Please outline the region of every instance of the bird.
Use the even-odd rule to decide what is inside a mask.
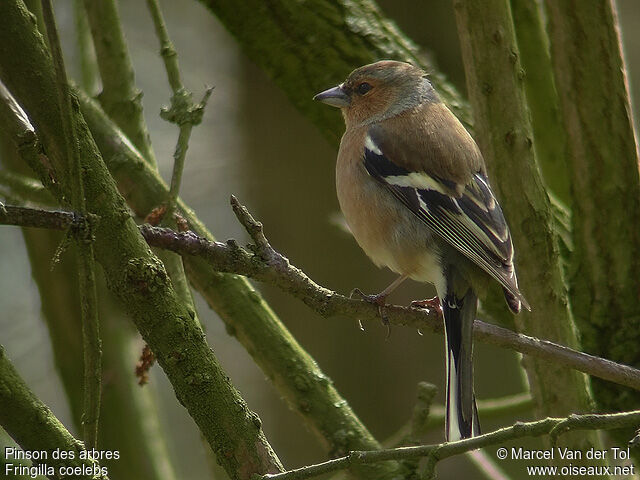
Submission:
[[[408,278],[435,285],[437,299],[416,304],[432,306],[439,303],[445,327],[446,395],[445,440],[453,441],[479,435],[480,429],[473,383],[472,334],[479,296],[483,296],[490,281],[497,281],[503,289],[507,306],[514,314],[530,307],[519,288],[514,263],[514,250],[511,235],[502,210],[490,185],[483,156],[472,136],[438,96],[425,71],[408,63],[391,60],[382,60],[356,69],[340,84],[315,95],[313,99],[341,109],[346,129],[341,139],[336,165],[336,189],[341,210],[357,243],[377,267],[387,267],[399,276],[377,295],[361,295],[382,309],[388,295]]]

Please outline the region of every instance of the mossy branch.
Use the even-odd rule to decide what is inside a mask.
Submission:
[[[592,2],[545,0],[554,77],[559,96],[562,125],[567,136],[568,152],[566,160],[574,213],[572,217],[574,252],[570,259],[569,280],[571,303],[581,334],[583,345],[587,351],[635,366],[640,366],[640,303],[638,299],[638,279],[640,275],[640,174],[638,168],[638,156],[624,62],[614,2],[607,0]],[[640,402],[640,396],[617,390],[615,386],[594,382],[595,399],[602,408],[619,410],[633,408]]]
[[[470,100],[474,114],[477,140],[485,158],[492,182],[500,199],[510,226],[516,253],[515,261],[521,288],[532,307],[532,312],[521,312],[515,319],[518,331],[538,337],[544,337],[575,349],[580,349],[577,330],[573,321],[553,213],[537,161],[532,129],[523,80],[523,74],[509,0],[455,0],[454,5]],[[530,358],[523,362],[530,383],[538,417],[567,415],[576,411],[589,411],[592,407],[589,379],[578,373],[538,359]],[[599,441],[593,433],[577,437],[569,436],[563,439],[572,448],[597,446]]]
[[[83,0],[90,25],[103,87],[99,98],[103,107],[108,114],[120,127],[137,148],[143,153],[145,159],[155,166],[156,162],[143,114],[142,99],[142,93],[135,84],[135,75],[119,16],[117,0]]]
[[[198,0],[214,14],[236,39],[246,55],[266,72],[285,93],[296,108],[312,121],[333,144],[337,145],[344,129],[339,114],[309,101],[314,94],[342,80],[356,67],[383,59],[403,60],[422,67],[427,71],[439,94],[466,126],[471,125],[471,114],[466,102],[442,73],[433,68],[417,46],[370,0],[308,0],[304,2],[292,2],[288,0],[245,0],[241,2],[234,0]]]
[[[75,476],[80,478],[108,480],[107,476],[102,474],[107,470],[97,462],[89,460],[80,460],[79,455],[85,448],[83,444],[72,436],[46,405],[41,402],[21,378],[0,346],[0,424],[24,451],[48,451],[50,458],[45,463],[57,469],[61,467],[82,467],[92,472]],[[75,459],[54,459],[51,454],[55,449],[74,452]],[[55,479],[60,477],[56,475],[49,478]]]
[[[84,375],[83,376],[83,413],[82,417],[83,439],[89,450],[97,447],[101,394],[101,382],[102,378],[101,359],[102,354],[97,307],[97,298],[94,251],[91,225],[88,221],[84,228],[76,230],[76,239],[78,255],[78,271],[82,324]],[[83,168],[79,151],[71,96],[51,0],[42,0],[42,8],[57,84],[57,95],[66,153],[71,163],[67,170],[67,177],[71,179],[71,198],[73,207],[88,220],[85,196]]]

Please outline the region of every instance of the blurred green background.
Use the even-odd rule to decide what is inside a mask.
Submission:
[[[338,209],[334,184],[335,151],[289,103],[285,97],[257,67],[248,61],[218,21],[195,0],[161,1],[171,37],[177,48],[185,84],[199,96],[206,84],[216,86],[201,126],[193,130],[181,192],[185,200],[219,239],[235,238],[242,242],[248,239],[229,208],[228,197],[234,193],[265,225],[265,231],[273,246],[319,283],[344,294],[356,286],[367,292],[378,292],[395,276],[372,265],[352,239],[331,221]],[[444,382],[443,338],[432,334],[419,335],[415,330],[394,328],[388,341],[384,327],[371,325],[362,333],[354,320],[342,318],[324,320],[300,303],[267,285],[257,284],[282,320],[332,380],[376,438],[383,441],[408,420],[416,400],[416,383],[427,380],[442,389]],[[0,343],[33,390],[67,426],[71,426],[69,409],[54,366],[47,331],[40,317],[40,303],[19,229],[5,226],[0,229]],[[243,348],[228,334],[215,314],[197,297],[200,318],[206,326],[208,341],[251,408],[260,415],[267,436],[287,468],[326,459],[317,441],[303,428],[296,414],[290,411]],[[135,68],[137,85],[143,90],[145,113],[162,176],[169,180],[177,129],[159,118],[159,108],[168,102],[170,92],[145,2],[124,0],[119,7]],[[464,76],[450,0],[419,2],[408,0],[384,0],[380,7],[416,42],[433,54],[432,61],[464,92]],[[207,478],[203,447],[193,422],[176,400],[161,370],[155,366],[149,387],[158,394],[162,420],[178,479]],[[476,343],[476,391],[479,398],[490,398],[521,392],[525,388],[517,354]],[[636,0],[617,0],[632,98],[640,99],[640,70],[640,3]],[[78,78],[77,54],[71,0],[59,1],[55,3],[69,69]],[[431,287],[409,282],[390,298],[395,304],[434,295]],[[443,461],[439,468],[441,479],[473,473],[467,459]],[[500,465],[520,479],[524,470],[510,461]],[[513,422],[510,417],[496,423],[484,422],[485,431]],[[435,431],[431,440],[440,441],[443,432]]]

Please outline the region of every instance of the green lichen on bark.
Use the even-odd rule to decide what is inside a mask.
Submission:
[[[99,99],[105,110],[120,126],[132,142],[152,165],[156,164],[155,158],[143,114],[142,93],[135,85],[135,75],[119,16],[116,0],[105,0],[101,1],[85,0],[84,3],[91,30],[103,86]]]
[[[566,140],[561,121],[549,50],[549,41],[545,32],[541,5],[538,1],[526,0],[511,0],[512,12],[522,67],[524,71],[524,83],[531,119],[536,157],[542,171],[545,185],[564,205],[570,205],[570,182],[568,176],[566,161]]]

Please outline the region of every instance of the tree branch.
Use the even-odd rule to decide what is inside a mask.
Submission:
[[[308,306],[324,317],[341,315],[368,321],[379,321],[378,311],[376,307],[364,301],[347,297],[317,284],[298,268],[290,264],[289,260],[273,248],[264,235],[262,224],[256,221],[244,206],[240,205],[234,196],[232,201],[234,210],[240,221],[247,230],[255,244],[249,246],[250,251],[239,246],[235,240],[230,240],[225,243],[211,241],[192,232],[177,232],[167,228],[155,227],[147,224],[139,226],[141,233],[151,246],[167,249],[185,256],[196,256],[204,259],[217,271],[242,275],[273,285],[301,300]],[[640,390],[640,370],[635,368],[581,352],[553,342],[524,335],[477,319],[474,325],[474,335],[476,339],[499,347],[514,350],[520,353],[547,360],[629,388]],[[76,213],[63,211],[51,211],[6,205],[0,212],[0,224],[48,228],[62,230],[81,224]],[[386,307],[390,324],[443,333],[442,323],[435,313],[412,307],[390,305]]]
[[[83,0],[90,25],[103,87],[99,99],[101,104],[110,117],[119,125],[131,141],[143,154],[145,158],[151,165],[156,166],[156,161],[143,114],[142,93],[135,85],[135,74],[122,28],[119,16],[117,1],[113,0],[96,1],[92,0]]]
[[[75,459],[54,459],[51,454],[45,463],[57,469],[61,467],[82,467],[86,473],[74,477],[81,478],[107,480],[106,469],[94,461],[79,459],[79,453],[85,449],[83,444],[72,436],[46,405],[42,403],[28,387],[15,369],[6,355],[3,349],[0,345],[0,424],[15,441],[26,451],[37,451],[44,450],[50,453],[56,450],[75,452]],[[63,477],[56,474],[50,478],[55,479]]]
[[[363,320],[379,321],[378,307],[361,300],[351,299],[317,284],[301,270],[290,264],[288,259],[272,248],[264,236],[262,225],[254,220],[246,209],[233,198],[234,211],[256,244],[249,247],[252,252],[243,249],[232,239],[226,243],[212,242],[191,232],[180,233],[167,229],[141,225],[141,232],[150,245],[171,250],[182,255],[191,255],[203,257],[218,271],[239,274],[274,285],[299,299],[322,316],[345,315]],[[474,336],[480,340],[541,359],[554,362],[563,367],[567,367],[623,385],[640,390],[640,370],[577,351],[565,346],[517,333],[502,327],[475,320]],[[422,330],[443,333],[442,323],[436,313],[410,307],[386,306],[390,324],[408,326]]]
[[[22,202],[33,202],[37,204],[50,206],[54,203],[53,198],[43,185],[32,177],[24,175],[8,170],[0,169],[0,186],[4,187],[10,193],[13,198],[17,198]],[[3,157],[3,165],[5,163]]]
[[[319,106],[310,101],[312,95],[343,79],[356,67],[382,59],[391,59],[407,61],[424,68],[428,73],[439,94],[466,126],[471,123],[470,111],[466,102],[442,73],[433,68],[419,48],[370,0],[313,0],[302,2],[293,2],[286,0],[245,0],[241,2],[233,0],[198,0],[214,14],[236,39],[246,55],[264,70],[289,98],[295,107],[313,122],[332,143],[337,145],[344,128],[337,112]]]
[[[174,155],[174,164],[167,205],[167,210],[166,214],[170,221],[178,198],[184,164],[191,134],[193,127],[201,122],[206,104],[212,92],[212,88],[207,88],[201,102],[197,104],[193,103],[192,93],[185,88],[182,82],[176,51],[170,39],[158,0],[146,0],[152,18],[160,45],[160,52],[164,62],[168,80],[172,90],[171,104],[170,108],[162,108],[161,117],[170,122],[179,125],[179,136]]]
[[[544,337],[580,350],[578,332],[574,323],[550,201],[544,186],[536,156],[532,127],[524,86],[522,69],[509,0],[453,0],[469,95],[474,114],[477,140],[487,164],[491,179],[510,224],[516,254],[515,258],[520,287],[532,306],[531,312],[524,311],[515,317],[516,330],[537,337]],[[537,417],[564,416],[576,411],[589,411],[593,405],[589,378],[538,358],[525,358],[523,362],[535,402]],[[598,448],[600,440],[593,434],[562,438],[570,448]]]
[[[95,275],[95,262],[92,230],[88,222],[85,228],[77,230],[75,235],[78,253],[78,278],[82,324],[84,374],[83,379],[83,413],[82,417],[83,439],[89,449],[97,448],[101,395],[102,369],[102,356],[97,305],[97,295]],[[71,163],[67,168],[67,179],[71,181],[71,198],[74,208],[88,220],[85,194],[83,170],[79,151],[71,96],[51,0],[42,0],[43,15],[56,77],[58,104],[61,116],[66,153]]]
[[[441,460],[477,449],[521,438],[549,435],[553,443],[561,435],[569,431],[609,430],[640,425],[640,410],[615,414],[596,414],[572,415],[565,418],[549,418],[532,422],[518,422],[511,426],[500,429],[493,432],[454,442],[372,451],[355,451],[344,457],[278,474],[261,476],[261,480],[302,480],[338,470],[348,469],[357,464],[392,460],[407,460],[428,457],[426,470],[421,478],[433,478],[436,464]]]
[[[560,104],[560,114],[567,139],[568,153],[565,157],[571,188],[573,210],[572,223],[575,249],[569,263],[571,304],[580,330],[584,348],[598,355],[606,355],[620,362],[640,366],[640,350],[636,347],[640,341],[638,289],[640,274],[640,258],[637,254],[640,247],[640,180],[636,142],[623,56],[614,2],[607,0],[592,2],[546,0],[545,5],[553,68]],[[640,396],[617,390],[595,381],[593,387],[597,403],[607,410],[635,408],[640,401]]]

